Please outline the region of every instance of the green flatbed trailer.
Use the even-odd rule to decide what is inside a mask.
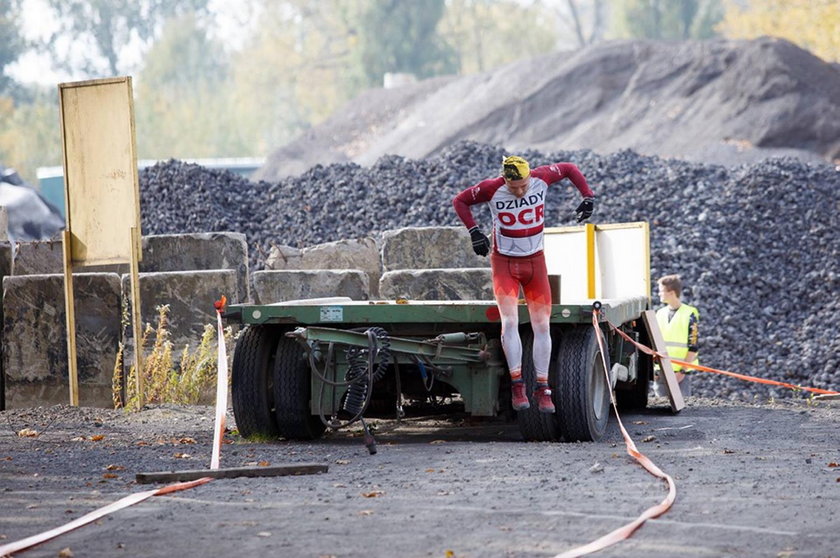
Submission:
[[[282,436],[289,439],[312,439],[320,437],[327,427],[360,418],[364,412],[392,404],[399,410],[400,401],[460,395],[466,412],[474,416],[494,416],[511,411],[508,370],[501,347],[501,325],[494,301],[355,301],[345,298],[329,298],[260,305],[229,305],[223,316],[229,322],[245,326],[235,346],[232,370],[233,410],[242,436]],[[605,431],[610,413],[610,389],[614,389],[619,405],[627,409],[647,406],[648,383],[653,373],[653,360],[613,331],[608,322],[644,344],[649,344],[648,334],[640,318],[651,302],[645,295],[616,299],[590,300],[552,305],[551,320],[552,352],[549,377],[557,413],[552,415],[539,413],[535,407],[515,414],[524,439],[546,441],[597,441]],[[526,305],[520,304],[520,332],[523,344],[523,374],[531,394],[535,381],[531,355],[532,335]],[[597,322],[606,343],[606,361],[610,373],[605,374],[593,319],[593,310],[597,310]]]

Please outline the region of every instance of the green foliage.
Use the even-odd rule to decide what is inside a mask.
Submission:
[[[460,73],[467,74],[485,71],[516,60],[550,52],[555,48],[556,36],[552,24],[554,17],[541,3],[527,6],[520,2],[509,0],[450,0],[440,26],[441,31],[457,54]]]
[[[338,107],[357,93],[363,82],[363,74],[352,58],[358,44],[357,28],[365,4],[356,0],[324,0],[317,2],[298,1],[287,2],[266,2],[257,27],[250,41],[233,57],[228,106],[237,113],[237,133],[251,145],[252,153],[263,154],[287,143],[305,129],[324,120]]]
[[[171,335],[168,328],[169,305],[157,306],[158,320],[156,328],[147,323],[139,344],[139,351],[143,354],[150,337],[155,337],[151,351],[142,358],[142,370],[144,386],[144,403],[173,403],[186,404],[209,403],[213,401],[218,370],[217,357],[216,330],[212,324],[206,324],[200,341],[194,350],[190,351],[189,346],[183,348],[177,367],[174,362]],[[124,385],[122,381],[123,375],[123,357],[124,347],[120,344],[113,372],[112,389],[115,408],[122,407],[122,395],[125,394],[125,409],[138,411],[141,406],[137,386],[137,366],[131,366]],[[224,332],[226,345],[233,340],[232,330],[229,326]]]
[[[211,39],[201,23],[192,13],[168,20],[160,36],[146,56],[146,63],[139,74],[135,88],[137,100],[135,112],[138,151],[142,158],[182,158],[211,157],[221,153],[229,156],[250,155],[246,146],[236,142],[236,135],[223,133],[225,129],[235,127],[235,114],[230,111],[228,90],[229,58],[220,41]]]
[[[5,67],[16,61],[27,46],[20,33],[20,0],[0,0],[0,95],[8,95],[11,91],[14,82],[5,74]]]
[[[416,0],[408,3],[397,0],[373,0],[360,23],[360,58],[369,85],[376,87],[382,84],[383,75],[388,72],[411,73],[421,78],[457,72],[457,59],[454,51],[443,39],[437,29],[445,8],[444,0]]]
[[[672,40],[703,39],[715,36],[714,26],[723,18],[723,11],[719,0],[620,0],[614,7],[614,34],[620,38],[639,38]]]
[[[30,100],[17,102],[7,97],[0,97],[0,120],[3,124],[0,128],[0,164],[16,169],[24,180],[31,184],[37,184],[35,169],[39,166],[60,165],[62,156],[60,127],[56,92],[44,88],[34,88],[29,91]]]
[[[188,13],[206,13],[208,0],[45,0],[60,28],[41,44],[41,48],[50,53],[60,68],[73,72],[80,70],[93,76],[105,72],[112,76],[120,74],[120,54],[127,45],[136,40],[146,43],[153,39],[158,28],[166,19]],[[81,53],[68,48],[68,44],[83,39],[96,48]],[[80,68],[73,59],[74,55],[83,57]]]
[[[746,3],[727,0],[725,17],[718,28],[726,36],[732,38],[754,38],[764,35],[774,36],[784,38],[808,50],[827,61],[840,62],[840,5],[837,0],[746,0]]]

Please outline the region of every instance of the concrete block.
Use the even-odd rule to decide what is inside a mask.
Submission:
[[[369,278],[364,271],[355,269],[343,270],[270,270],[253,272],[254,296],[256,304],[267,304],[289,300],[341,296],[349,297],[354,300],[370,300]]]
[[[302,262],[302,250],[300,249],[285,245],[272,245],[270,249],[269,254],[265,262],[265,270],[272,270],[299,269],[304,269]]]
[[[216,325],[216,312],[213,304],[222,294],[234,292],[238,283],[237,270],[231,269],[215,269],[211,270],[180,271],[152,273],[140,273],[139,282],[141,304],[141,321],[145,329],[145,324],[151,324],[152,328],[156,328],[159,314],[158,307],[169,304],[168,325],[169,338],[173,345],[173,358],[178,359],[186,346],[191,351],[197,347],[207,324]],[[124,330],[125,362],[129,367],[134,361],[134,343],[132,327],[128,326]],[[123,296],[129,318],[132,314],[130,274],[124,274],[121,279]],[[145,351],[148,352],[154,343],[154,334],[147,341]]]
[[[475,255],[472,250],[470,235],[464,227],[415,227],[392,230],[384,232],[382,238],[381,259],[384,272],[403,269],[473,268],[490,268],[489,258]]]
[[[139,267],[141,272],[161,272],[228,269],[235,270],[237,279],[236,288],[225,293],[230,303],[247,302],[250,298],[248,275],[248,254],[245,234],[225,232],[204,233],[152,235],[143,237],[142,242],[143,257]]]
[[[18,275],[64,274],[63,259],[63,242],[59,240],[47,240],[45,241],[30,241],[17,243],[14,258],[12,273]]]
[[[443,269],[413,270],[407,269],[385,272],[380,281],[380,297],[389,300],[404,298],[411,300],[494,300],[492,279],[490,269],[467,268]]]
[[[8,230],[8,212],[6,206],[0,206],[0,241],[9,241]]]
[[[3,368],[6,373],[6,403],[9,408],[69,403],[68,363],[63,273],[43,275],[8,276],[3,279]],[[107,407],[112,405],[111,393],[112,375],[120,338],[121,321],[120,306],[120,280],[118,275],[110,273],[79,273],[74,275],[77,363],[80,405]]]
[[[371,296],[376,297],[378,293],[378,284],[382,269],[379,248],[374,238],[367,237],[362,239],[352,240],[341,240],[298,249],[287,246],[273,246],[266,262],[266,269],[273,270],[335,270],[356,269],[364,271],[368,275]]]

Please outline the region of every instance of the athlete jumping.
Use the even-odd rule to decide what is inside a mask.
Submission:
[[[502,333],[501,340],[512,382],[512,405],[516,411],[530,408],[522,373],[522,346],[518,327],[518,298],[521,285],[524,292],[533,332],[533,360],[537,385],[534,395],[540,412],[555,413],[548,381],[548,370],[551,352],[551,340],[549,328],[551,309],[551,295],[543,248],[545,198],[548,186],[568,178],[583,196],[583,200],[576,210],[577,221],[581,222],[591,216],[594,208],[594,195],[577,166],[566,162],[537,167],[531,170],[527,161],[518,155],[503,158],[501,176],[484,180],[458,194],[452,201],[458,216],[470,232],[473,250],[480,256],[486,256],[491,250],[491,240],[477,227],[470,206],[489,202],[493,220],[491,264],[494,292],[501,319]]]

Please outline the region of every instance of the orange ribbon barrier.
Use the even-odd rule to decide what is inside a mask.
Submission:
[[[64,525],[0,547],[0,558],[25,550],[97,520],[104,516],[143,501],[153,496],[158,496],[195,487],[211,481],[212,477],[204,477],[193,481],[177,483],[152,490],[130,495],[100,508]],[[213,303],[217,313],[218,341],[217,392],[214,440],[211,458],[211,469],[218,469],[221,443],[224,435],[228,384],[228,371],[226,351],[221,315],[226,303],[226,296],[221,296],[220,300]]]
[[[666,481],[668,485],[668,495],[658,504],[647,509],[634,520],[585,545],[574,548],[557,555],[553,558],[574,558],[598,551],[622,541],[628,538],[649,519],[657,517],[668,511],[676,500],[676,486],[671,476],[665,473],[648,458],[638,450],[622,423],[618,411],[614,393],[610,389],[610,399],[629,454],[643,467],[651,474]],[[609,374],[605,356],[606,351],[597,319],[598,312],[593,310],[593,325],[595,329],[608,386],[610,382]]]
[[[223,294],[220,299],[214,303],[217,314],[218,346],[217,361],[217,385],[214,432],[214,439],[212,449],[210,469],[219,469],[221,443],[224,436],[227,404],[228,378],[227,356],[221,314],[226,304],[226,298]]]
[[[664,355],[648,347],[637,342],[610,322],[607,322],[611,329],[630,342],[643,352],[659,359],[667,359],[684,367],[690,368],[701,371],[715,373],[732,377],[746,381],[779,386],[795,390],[799,390],[828,395],[838,395],[840,392],[797,385],[784,382],[751,376],[728,371],[720,370],[696,364],[691,363]]]
[[[170,493],[195,487],[214,480],[209,476],[192,481],[173,484],[154,490],[133,494],[100,508],[64,525],[15,542],[0,546],[0,556],[5,556],[30,548],[97,520],[104,516],[143,501],[153,496],[165,495]]]

